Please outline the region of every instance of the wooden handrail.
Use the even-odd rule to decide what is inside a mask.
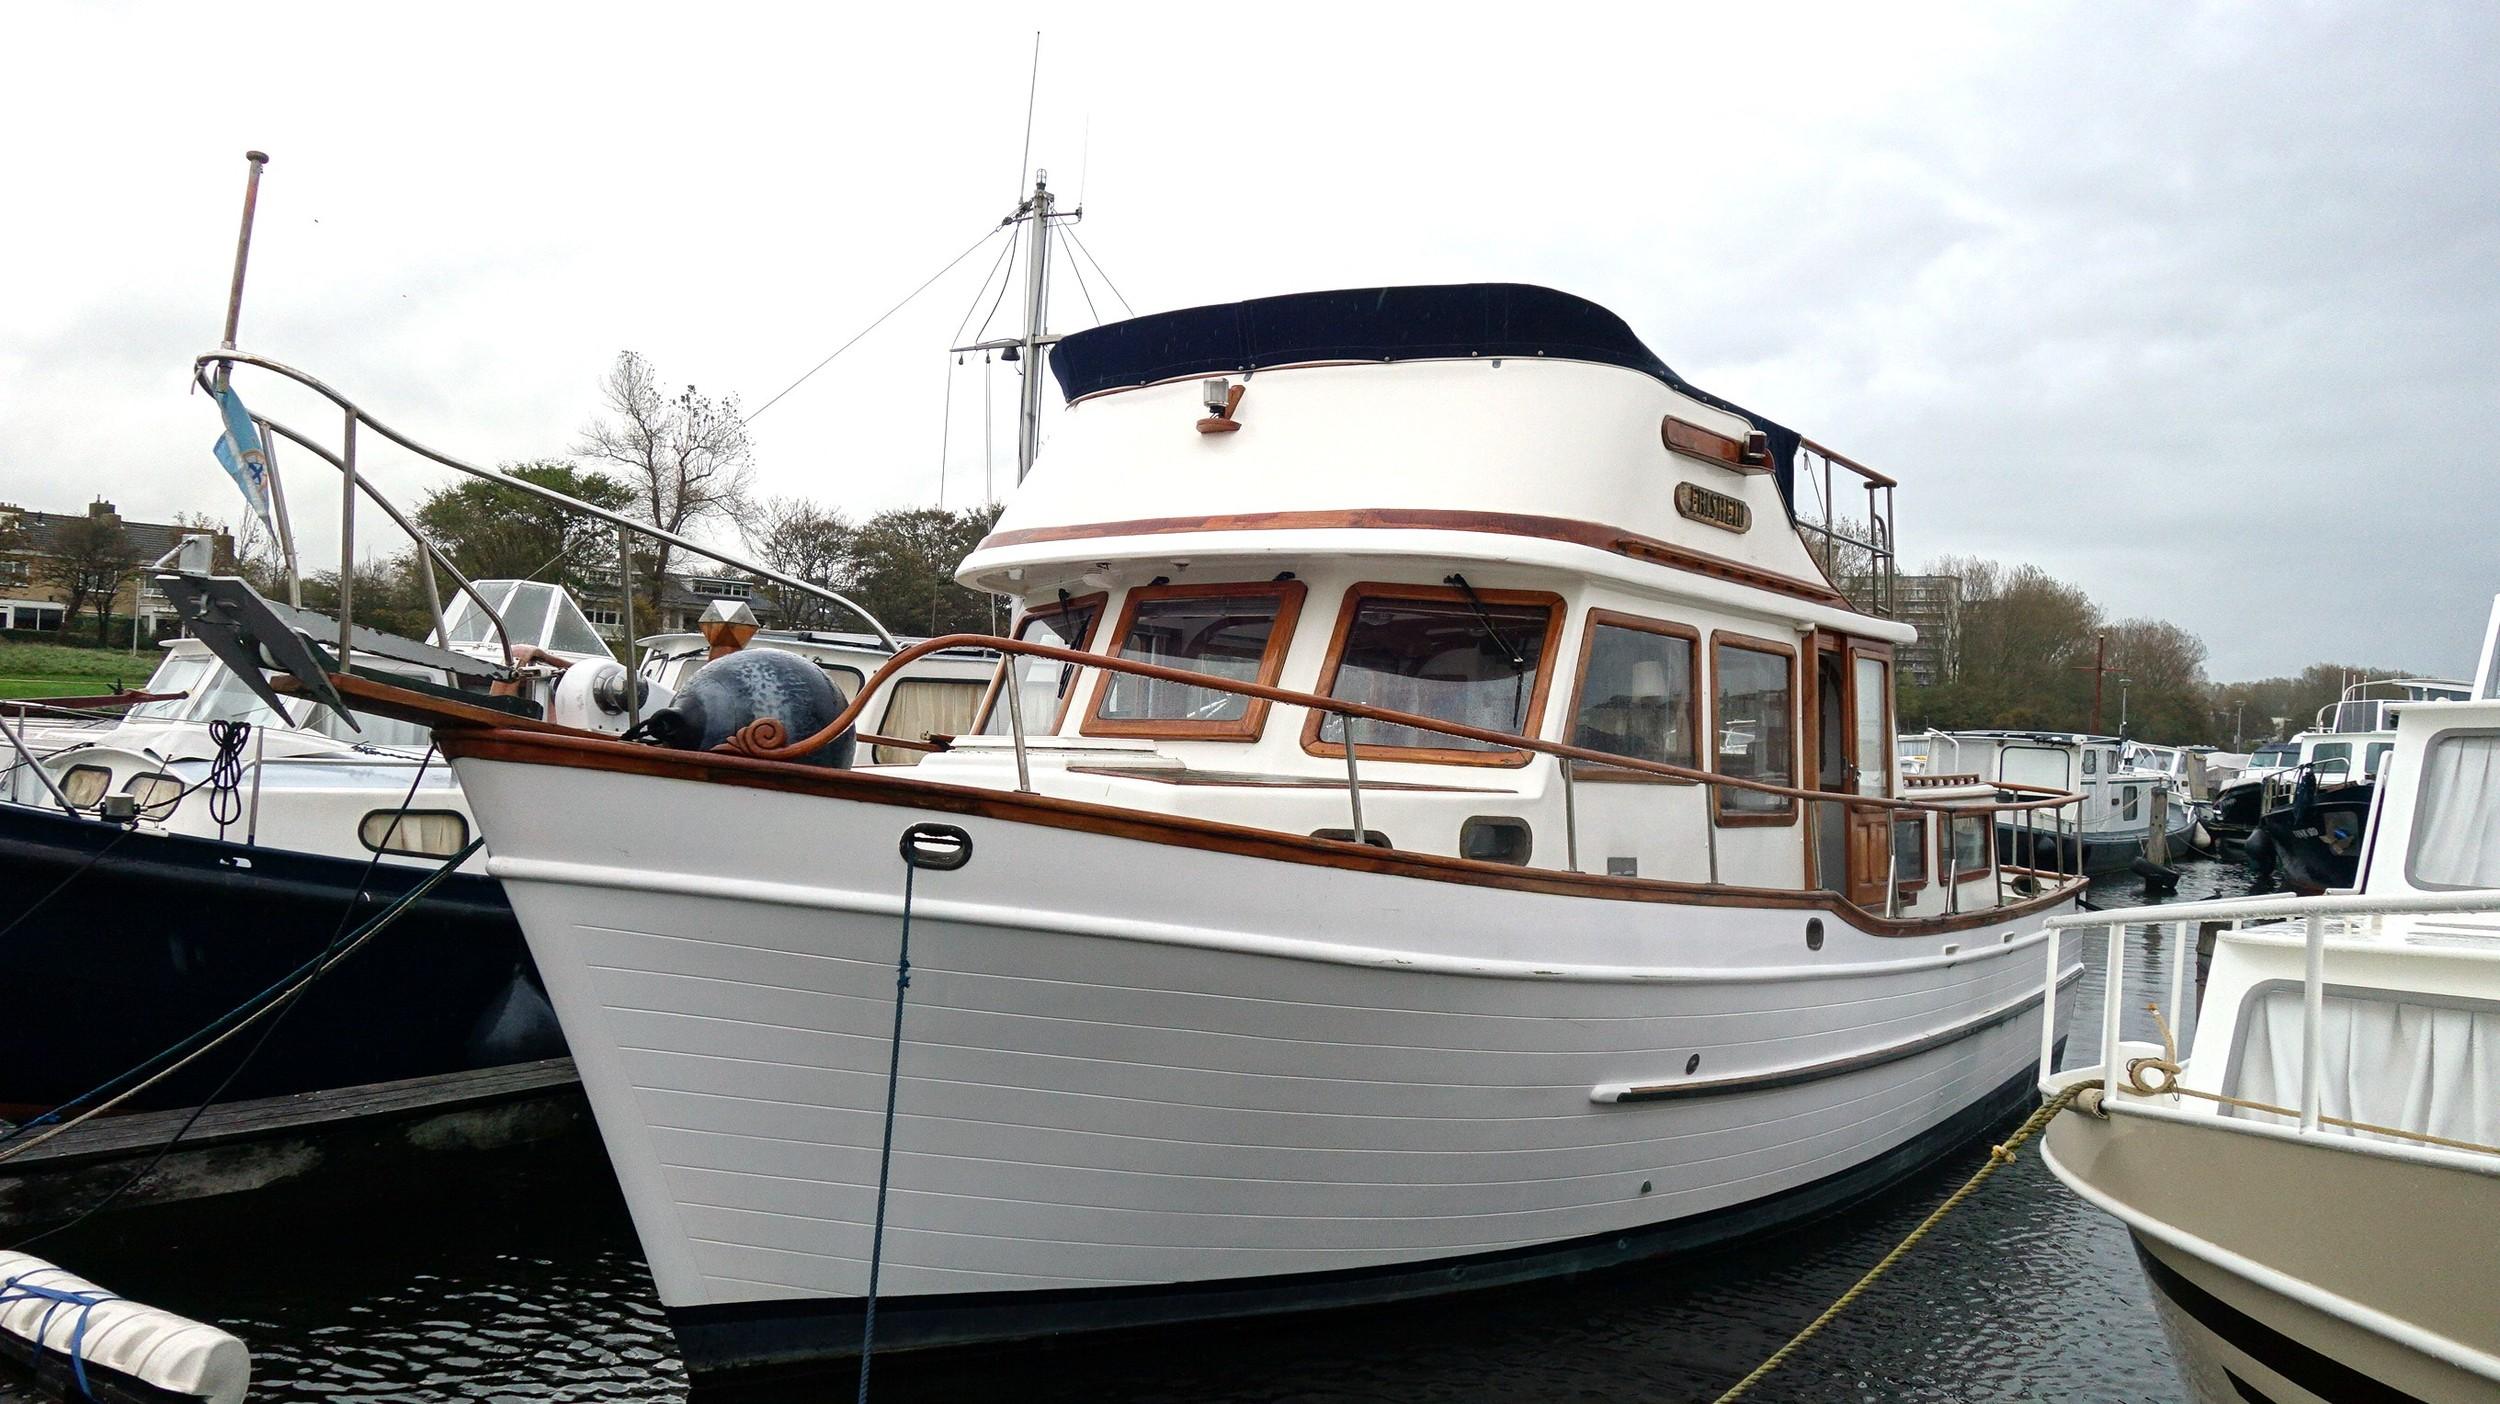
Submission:
[[[1809,790],[1583,748],[1252,682],[1028,641],[970,634],[953,634],[922,641],[897,652],[869,678],[843,713],[816,733],[785,744],[786,729],[777,718],[758,718],[729,737],[716,750],[765,760],[791,760],[812,753],[853,727],[866,703],[896,670],[929,654],[950,648],[971,646],[1245,696],[1426,731],[1510,749],[1599,764],[1708,785],[1731,787],[1805,801],[1836,801],[1855,807],[1926,813],[1972,813],[1979,807]],[[2083,796],[2001,783],[1999,790],[2054,796],[1985,807],[2000,812],[2056,808],[2080,803]]]

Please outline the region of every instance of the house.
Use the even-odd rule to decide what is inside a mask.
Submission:
[[[1894,617],[1917,628],[1917,641],[1899,646],[1896,653],[1900,681],[1928,687],[1951,681],[1958,675],[1962,597],[1960,579],[1950,575],[1899,576],[1896,581]]]
[[[644,621],[654,633],[692,632],[707,609],[719,599],[747,603],[764,627],[782,627],[785,623],[770,585],[759,591],[756,582],[741,576],[694,575],[671,572],[666,576],[656,602],[656,618]],[[578,603],[600,636],[612,642],[621,638],[622,603],[614,568],[585,570],[585,588]],[[638,581],[637,595],[646,588]]]
[[[0,628],[54,632],[81,626],[69,617],[73,607],[92,628],[95,595],[109,588],[116,619],[137,618],[148,637],[175,632],[181,621],[171,601],[144,578],[144,567],[173,550],[182,537],[199,529],[178,524],[138,522],[121,518],[113,502],[97,498],[83,514],[53,513],[0,503]],[[214,532],[218,568],[231,570],[235,552],[230,534]]]

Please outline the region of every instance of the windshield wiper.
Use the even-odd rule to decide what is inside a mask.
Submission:
[[[1503,654],[1515,673],[1524,674],[1528,668],[1527,658],[1503,636],[1483,602],[1463,575],[1454,573],[1446,578],[1445,584],[1453,585],[1461,591],[1473,610],[1486,636]]]

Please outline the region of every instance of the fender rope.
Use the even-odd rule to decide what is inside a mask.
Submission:
[[[1895,1247],[1821,1313],[1756,1368],[1717,1397],[1713,1404],[1726,1404],[1745,1395],[1849,1307],[1913,1249],[1953,1210],[1969,1198],[1997,1169],[2016,1160],[2015,1152],[2086,1091],[2100,1088],[2098,1079],[2072,1084],[2043,1103],[2006,1141],[1991,1146],[1986,1162]]]
[[[31,1268],[17,1276],[0,1281],[0,1306],[35,1300],[48,1302],[32,1336],[38,1361],[49,1348],[49,1328],[55,1314],[65,1305],[74,1308],[76,1313],[65,1352],[80,1395],[91,1400],[95,1398],[85,1372],[84,1341],[93,1308],[117,1296],[103,1291],[82,1292],[30,1283],[25,1279],[46,1271],[67,1273],[62,1268]]]

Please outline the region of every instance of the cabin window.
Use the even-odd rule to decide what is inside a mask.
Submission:
[[[1235,681],[1274,684],[1299,611],[1304,589],[1298,581],[1153,588],[1131,593],[1119,632],[1117,657]],[[1269,703],[1237,692],[1107,671],[1085,731],[1095,735],[1159,735],[1235,739],[1255,739]]]
[[[2424,758],[2406,871],[2412,885],[2422,888],[2482,888],[2500,886],[2500,732],[2456,732],[2435,737]]]
[[[1489,731],[1533,735],[1542,711],[1542,668],[1559,622],[1559,599],[1543,593],[1357,587],[1339,619],[1339,641],[1320,690],[1333,698]],[[1470,763],[1523,764],[1527,753],[1480,741],[1394,723],[1355,718],[1352,739],[1361,749],[1405,749],[1408,759],[1434,759]],[[1323,712],[1307,724],[1305,748],[1335,755],[1346,742],[1347,718]]]
[[[1992,813],[1982,813],[1953,816],[1951,823],[1953,871],[1957,882],[1973,880],[1987,876],[1991,869],[1993,818]]]
[[[2366,752],[2365,775],[2374,780],[2379,774],[2382,764],[2393,748],[2393,742],[2374,742],[2369,745]]]
[[[1046,659],[1011,655],[1002,665],[1002,676],[1013,676],[1020,689],[1022,720],[1027,732],[1055,732],[1081,670],[1077,665]],[[1089,648],[1108,596],[1099,594],[1033,609],[1018,623],[1014,639],[1078,650]],[[1002,736],[1010,734],[1013,720],[994,679],[980,734]]]
[[[2134,821],[2140,817],[2140,799],[2142,786],[2130,784],[2122,787],[2122,804],[2120,818],[2124,821]]]
[[[2311,755],[2310,764],[2323,776],[2329,773],[2339,774],[2348,778],[2351,770],[2352,745],[2348,742],[2328,742],[2318,744]]]
[[[1721,774],[1791,787],[1795,785],[1793,650],[1768,642],[1732,639],[1723,635],[1714,640],[1714,770]],[[1788,823],[1795,819],[1795,803],[1791,797],[1732,787],[1715,787],[1720,822]]]
[[[2090,776],[2097,774],[2098,752],[2087,748],[2082,752],[2082,763],[2081,770],[2083,775]]]
[[[94,807],[104,796],[112,778],[112,770],[94,765],[80,764],[70,767],[59,782],[63,795],[72,806],[83,809]]]
[[[359,825],[359,840],[370,852],[415,857],[445,857],[459,852],[470,841],[466,817],[454,811],[402,811],[394,809],[369,812]]]
[[[170,816],[184,793],[184,786],[180,779],[165,771],[133,776],[123,787],[124,792],[132,796],[137,808],[151,818],[162,819]]]
[[[895,683],[879,728],[879,733],[899,739],[925,741],[936,735],[960,735],[968,728],[979,707],[984,689],[978,680],[904,678]],[[924,753],[904,748],[879,746],[872,749],[872,759],[879,764],[917,764]]]
[[[1460,830],[1459,855],[1469,860],[1525,866],[1532,852],[1532,832],[1526,820],[1512,817],[1475,816],[1464,821]]]
[[[1697,766],[1698,693],[1694,683],[1697,643],[1692,631],[1626,616],[1592,613],[1577,690],[1572,745],[1622,756],[1689,767]]]
[[[1928,879],[1928,815],[1923,812],[1896,813],[1893,825],[1893,878],[1896,886],[1905,889],[1923,887]]]

